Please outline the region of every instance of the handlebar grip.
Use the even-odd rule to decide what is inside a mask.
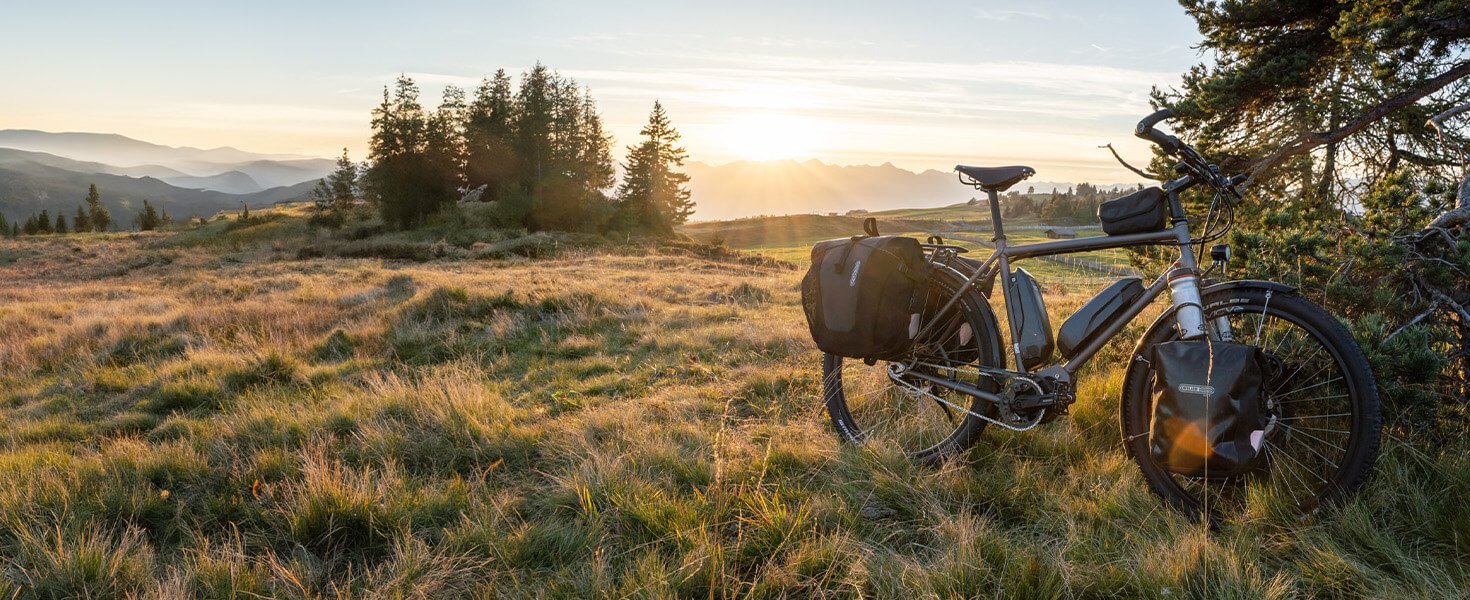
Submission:
[[[1167,155],[1177,155],[1180,151],[1181,142],[1174,136],[1167,134],[1156,129],[1149,128],[1137,136],[1139,137],[1148,140],[1159,146]]]
[[[1136,127],[1135,134],[1138,137],[1148,139],[1147,132],[1152,129],[1154,125],[1163,120],[1171,118],[1175,115],[1172,110],[1166,108],[1157,111],[1141,120]]]

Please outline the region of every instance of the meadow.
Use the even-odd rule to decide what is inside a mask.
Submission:
[[[653,598],[1001,597],[1169,598],[1464,597],[1470,586],[1470,514],[1459,504],[1470,490],[1470,461],[1463,446],[1428,448],[1391,436],[1368,487],[1347,506],[1301,519],[1264,514],[1211,531],[1160,504],[1120,447],[1116,414],[1127,342],[1115,342],[1084,376],[1072,415],[1027,434],[991,430],[973,451],[939,468],[921,468],[888,451],[839,445],[819,400],[819,361],[801,314],[792,244],[765,246],[788,262],[692,243],[600,243],[451,227],[411,237],[382,233],[350,242],[313,236],[300,214],[287,213],[164,233],[43,236],[0,243],[0,598],[488,598],[492,597]],[[1049,290],[1054,324],[1089,296],[1080,287]]]

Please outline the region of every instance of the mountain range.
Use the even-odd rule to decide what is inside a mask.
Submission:
[[[14,221],[43,210],[69,215],[83,200],[90,184],[97,184],[105,205],[118,216],[138,212],[144,199],[175,216],[207,215],[226,208],[239,208],[244,202],[258,206],[306,198],[316,181],[334,168],[335,162],[327,159],[253,153],[228,147],[209,149],[164,146],[113,134],[85,133],[54,133],[29,130],[0,130],[0,213]]]
[[[691,179],[689,184],[696,206],[693,219],[700,221],[721,220],[753,216],[816,213],[845,213],[853,209],[876,210],[947,206],[983,196],[981,192],[960,184],[954,173],[935,170],[909,171],[890,164],[854,166],[833,165],[816,160],[778,160],[774,161],[739,161],[721,165],[690,162],[685,167]],[[1074,187],[1073,182],[1025,181],[1012,189],[1023,192],[1031,189],[1039,193],[1050,193],[1053,189],[1064,191]],[[1105,189],[1134,186],[1130,182],[1098,186]]]

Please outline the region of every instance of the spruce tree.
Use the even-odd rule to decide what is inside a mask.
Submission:
[[[161,220],[159,214],[146,198],[143,202],[143,210],[138,214],[137,221],[138,226],[141,231],[154,231],[159,225]]]
[[[314,204],[314,208],[317,213],[326,213],[332,211],[335,207],[335,199],[330,186],[325,179],[319,179],[311,194]]]
[[[343,149],[342,154],[337,161],[336,168],[328,177],[325,183],[328,187],[329,195],[335,208],[347,208],[357,197],[358,166],[350,159],[347,147]]]
[[[419,89],[410,77],[402,74],[396,81],[391,95],[385,86],[382,102],[373,114],[368,173],[368,184],[385,221],[396,228],[409,228],[420,224],[430,214],[454,200],[453,176],[442,169],[448,160],[436,161],[431,157],[430,120],[419,101]],[[450,156],[448,128],[436,129],[433,142],[440,145],[435,151],[441,157]],[[445,114],[453,110],[452,101],[445,108]]]
[[[11,231],[11,226],[2,213],[0,213],[0,235],[7,234]]]
[[[550,167],[552,156],[552,128],[555,117],[555,75],[545,66],[538,62],[532,69],[522,75],[520,86],[515,98],[516,108],[514,151],[520,160],[521,173],[519,178],[525,189],[534,190]]]
[[[89,211],[89,221],[94,231],[104,232],[110,230],[112,223],[112,219],[106,207],[102,205],[99,193],[95,184],[90,184],[88,193],[85,201]]]
[[[65,234],[69,233],[69,229],[67,225],[63,214],[58,214],[53,229],[56,234]]]
[[[37,225],[38,233],[46,234],[50,234],[54,232],[53,222],[51,220],[48,210],[43,209],[37,218]]]
[[[620,224],[624,227],[661,234],[672,234],[673,227],[686,222],[693,211],[694,205],[687,187],[689,176],[677,170],[687,157],[684,148],[678,145],[679,134],[672,126],[660,102],[656,101],[647,124],[639,133],[646,139],[638,145],[629,147],[624,178],[618,192]]]
[[[512,144],[514,133],[514,102],[511,78],[500,68],[492,78],[483,80],[466,111],[464,124],[466,147],[465,185],[470,189],[484,188],[483,201],[499,200],[503,192],[511,183],[519,168]]]
[[[73,220],[73,230],[80,233],[93,231],[93,226],[91,222],[89,214],[79,205]]]

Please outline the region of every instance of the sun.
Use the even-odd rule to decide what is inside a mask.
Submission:
[[[819,137],[815,124],[808,119],[786,113],[762,112],[743,114],[730,119],[720,126],[719,135],[720,143],[730,155],[749,160],[773,160],[809,157]]]

